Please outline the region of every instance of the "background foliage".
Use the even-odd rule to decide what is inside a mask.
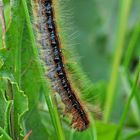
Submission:
[[[0,112],[0,140],[17,140],[21,139],[40,140],[44,140],[48,139],[53,140],[59,139],[60,140],[66,139],[73,140],[83,140],[87,139],[92,140],[140,140],[140,81],[139,77],[140,67],[140,63],[138,68],[140,53],[140,15],[140,0],[92,0],[72,0],[68,1],[64,0],[56,2],[57,11],[58,15],[57,22],[61,30],[60,34],[64,46],[63,50],[66,60],[66,67],[70,74],[74,85],[78,88],[80,93],[79,96],[84,100],[89,112],[91,123],[89,128],[84,132],[76,132],[69,127],[70,122],[68,118],[63,116],[62,109],[57,110],[53,94],[50,90],[47,80],[43,78],[43,71],[42,66],[39,60],[37,46],[33,24],[32,23],[33,19],[30,1],[24,0],[13,0],[12,7],[12,19],[10,24],[10,0],[4,0],[4,10],[7,29],[5,36],[5,40],[2,40],[2,29],[0,25]],[[58,100],[61,109],[61,103],[59,97],[55,97]],[[7,48],[4,48],[3,42],[5,41]],[[33,133],[28,137],[30,130]],[[76,59],[77,63],[73,63]]]

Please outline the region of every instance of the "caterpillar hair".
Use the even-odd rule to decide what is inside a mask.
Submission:
[[[85,130],[89,125],[89,121],[88,116],[85,110],[77,97],[74,89],[73,89],[71,84],[68,78],[68,75],[65,69],[64,64],[64,58],[63,54],[61,50],[62,45],[58,34],[57,23],[57,21],[55,21],[55,14],[54,1],[52,0],[34,0],[36,7],[37,8],[34,7],[35,14],[38,18],[37,22],[37,26],[39,30],[39,38],[41,38],[40,43],[39,52],[40,50],[40,57],[43,62],[46,66],[47,70],[45,74],[46,78],[48,78],[51,84],[53,90],[59,94],[63,103],[65,104],[66,112],[70,113],[72,116],[72,121],[71,123],[74,128],[79,131]]]

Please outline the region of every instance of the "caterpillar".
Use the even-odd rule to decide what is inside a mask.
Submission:
[[[51,84],[53,90],[59,94],[63,103],[64,103],[65,107],[65,112],[70,113],[72,116],[72,120],[71,124],[73,128],[74,128],[78,131],[82,131],[89,127],[89,121],[88,116],[77,97],[74,90],[68,79],[67,73],[64,66],[64,58],[63,54],[61,50],[61,44],[57,29],[57,26],[55,20],[55,16],[54,1],[52,0],[34,0],[34,2],[36,6],[33,11],[36,11],[36,15],[38,18],[37,24],[39,31],[39,37],[41,38],[40,43],[40,49],[39,47],[40,53],[40,57],[43,62],[47,67],[47,71],[45,74],[46,78],[48,78]]]

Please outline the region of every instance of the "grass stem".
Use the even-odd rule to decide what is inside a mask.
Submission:
[[[2,36],[3,48],[6,48],[5,37],[6,26],[4,14],[3,2],[4,1],[0,0],[0,19],[2,26]]]
[[[123,53],[124,46],[126,33],[128,18],[131,5],[132,0],[121,0],[120,3],[121,1],[120,5],[121,4],[120,14],[118,26],[118,30],[116,40],[116,48],[113,64],[112,69],[111,76],[108,86],[107,90],[105,106],[104,117],[104,122],[108,122],[110,118],[111,113],[113,104],[117,82],[119,68]]]
[[[140,136],[140,130],[139,130],[135,131],[135,132],[128,135],[125,139],[126,140],[131,140],[136,137]]]
[[[48,88],[47,84],[48,85],[46,80],[44,78],[43,70],[41,65],[39,57],[36,43],[33,31],[31,22],[29,13],[26,1],[24,0],[22,0],[24,10],[27,24],[28,28],[31,41],[33,49],[33,52],[35,56],[37,61],[36,61],[39,71],[40,76],[41,78],[44,91],[46,99],[47,104],[48,106],[52,121],[56,131],[58,138],[58,140],[63,140],[65,139],[62,128],[58,113],[55,105],[51,96],[48,92]]]
[[[119,140],[118,139],[122,131],[123,127],[124,124],[127,117],[127,114],[129,110],[129,108],[131,104],[131,102],[136,92],[135,92],[137,87],[138,79],[139,81],[140,71],[140,61],[138,67],[136,74],[136,75],[132,89],[129,97],[124,110],[121,118],[119,124],[115,137],[115,140]]]
[[[132,57],[133,51],[135,47],[137,41],[139,37],[140,31],[140,21],[139,21],[136,26],[132,35],[132,36],[128,45],[128,49],[126,51],[126,55],[124,60],[124,64],[125,70],[129,70],[128,69],[130,62],[130,61]]]

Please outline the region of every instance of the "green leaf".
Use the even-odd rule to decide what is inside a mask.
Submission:
[[[6,92],[7,102],[5,98],[3,98],[3,102],[5,101],[7,103],[7,107],[3,108],[3,111],[1,108],[1,111],[5,112],[4,119],[5,119],[4,122],[5,122],[3,127],[4,127],[7,132],[12,138],[16,138],[20,136],[20,132],[22,136],[23,134],[22,135],[23,129],[23,127],[22,118],[24,114],[28,109],[28,100],[26,96],[24,95],[23,91],[20,90],[16,82],[9,77],[6,77],[6,75],[0,75],[1,79],[1,83],[3,83],[1,88],[3,88],[0,90],[5,92],[1,92],[1,99],[3,95],[4,97],[4,93]]]
[[[105,123],[98,121],[97,123],[96,121],[97,135],[97,139],[100,140],[114,140],[114,136],[116,132],[117,128],[118,127],[114,124]]]
[[[2,136],[0,136],[0,140],[12,140],[12,138],[10,138],[10,136],[4,131],[5,130],[0,127],[0,133],[2,133]]]

